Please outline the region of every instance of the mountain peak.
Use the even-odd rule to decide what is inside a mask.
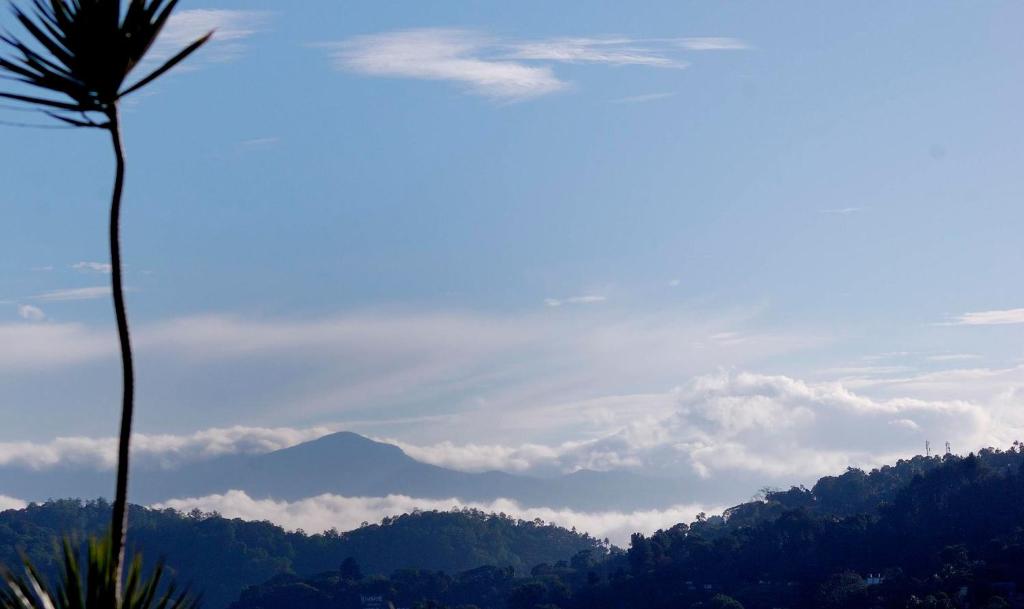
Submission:
[[[361,463],[396,463],[413,461],[397,446],[376,441],[351,431],[341,431],[326,435],[311,441],[273,452],[268,455],[277,458],[288,458],[306,461],[312,466],[344,463],[350,465]]]

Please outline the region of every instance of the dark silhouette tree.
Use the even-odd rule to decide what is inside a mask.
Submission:
[[[707,609],[744,609],[744,606],[739,602],[730,596],[722,594],[717,594],[711,598],[707,604]]]
[[[25,30],[21,38],[6,32],[0,38],[7,53],[0,55],[0,72],[33,88],[26,92],[0,92],[0,97],[30,105],[70,127],[101,129],[108,132],[112,143],[116,166],[109,220],[109,241],[112,272],[111,285],[121,353],[123,388],[115,499],[112,512],[110,550],[117,591],[121,588],[127,518],[127,495],[130,439],[134,409],[134,375],[128,323],[124,299],[120,242],[120,215],[125,173],[125,158],[119,110],[119,101],[146,86],[184,60],[208,40],[212,32],[194,41],[142,78],[130,83],[127,79],[142,62],[173,12],[179,0],[130,0],[123,7],[121,0],[32,0],[27,9],[13,4],[14,17]]]

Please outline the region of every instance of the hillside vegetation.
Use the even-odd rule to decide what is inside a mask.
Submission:
[[[131,508],[131,546],[141,548],[150,559],[164,557],[183,583],[190,583],[195,590],[202,591],[207,609],[221,609],[237,598],[242,589],[281,574],[309,575],[339,567],[348,557],[356,560],[366,574],[387,574],[399,569],[430,569],[458,572],[484,565],[495,565],[525,574],[536,564],[555,561],[585,550],[604,553],[605,545],[593,538],[551,525],[469,510],[445,512],[417,512],[388,519],[345,533],[329,532],[320,536],[288,531],[267,522],[249,522],[196,512],[186,515],[174,511]],[[0,564],[14,565],[19,562],[18,551],[23,550],[41,569],[52,573],[56,567],[55,545],[60,534],[73,531],[80,539],[101,533],[109,525],[110,505],[102,501],[61,500],[0,513]]]
[[[1024,454],[1017,444],[1010,451],[986,450],[971,456],[919,457],[869,472],[852,469],[839,476],[823,478],[812,487],[766,492],[763,499],[734,507],[721,515],[680,524],[649,536],[634,534],[628,551],[595,552],[589,548],[566,560],[537,565],[526,578],[501,568],[480,568],[450,575],[433,571],[402,570],[385,577],[365,577],[353,565],[309,578],[281,577],[246,591],[233,609],[357,609],[365,597],[380,596],[400,607],[478,607],[484,609],[672,609],[684,608],[897,609],[1001,608],[1021,605],[1024,583]]]

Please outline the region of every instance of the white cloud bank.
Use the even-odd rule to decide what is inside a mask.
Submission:
[[[456,498],[437,500],[395,495],[384,497],[349,497],[327,494],[292,502],[253,498],[241,491],[234,490],[223,494],[171,500],[152,506],[159,509],[168,508],[186,512],[195,509],[208,512],[215,511],[227,517],[249,520],[267,520],[290,530],[301,529],[308,533],[321,532],[334,528],[340,531],[356,529],[363,522],[378,522],[384,517],[407,513],[416,510],[446,510],[468,507],[490,513],[502,513],[525,520],[539,519],[568,528],[574,527],[600,539],[606,538],[620,546],[628,544],[630,535],[637,531],[647,533],[682,522],[691,522],[700,511],[714,512],[718,510],[695,505],[681,505],[662,510],[647,510],[631,512],[580,512],[542,508],[524,508],[514,501],[502,499],[490,502],[464,502]]]
[[[555,75],[550,64],[591,64],[615,66],[643,66],[659,68],[682,68],[689,64],[676,56],[679,50],[733,50],[747,47],[740,41],[729,38],[694,38],[674,40],[646,40],[621,37],[568,37],[523,41],[502,40],[466,29],[423,28],[359,36],[342,42],[325,45],[338,69],[375,76],[447,81],[457,83],[471,93],[497,99],[512,101],[534,98],[567,89],[571,84]]]
[[[599,432],[566,442],[507,444],[481,442],[460,444],[449,441],[422,444],[386,438],[417,460],[463,471],[497,470],[547,474],[577,471],[624,469],[711,480],[740,474],[769,483],[813,482],[818,476],[840,472],[848,466],[870,466],[919,453],[925,440],[949,441],[962,450],[1005,444],[1024,435],[1024,426],[1016,410],[960,400],[875,399],[852,392],[840,383],[809,383],[784,376],[723,372],[697,377],[686,386],[663,394],[611,396],[552,408],[527,408],[511,414],[516,418],[559,429],[588,419]],[[225,454],[268,452],[320,437],[340,427],[327,426],[304,429],[240,427],[210,429],[187,435],[135,435],[135,458],[166,467]],[[115,461],[115,438],[61,438],[45,443],[15,442],[0,443],[0,466],[16,466],[36,469],[65,465],[110,469]],[[504,429],[501,419],[486,411],[472,426],[487,422]],[[1003,401],[1008,404],[1015,400],[1013,392]]]
[[[13,498],[2,495],[0,495],[0,511],[15,510],[24,509],[27,505],[27,503],[18,499]]]
[[[743,472],[785,483],[812,481],[819,476],[840,472],[848,466],[871,466],[921,452],[924,440],[952,442],[956,446],[973,449],[990,444],[1002,445],[1024,431],[1019,420],[993,415],[992,408],[968,401],[897,398],[880,400],[853,393],[839,383],[809,383],[784,376],[725,372],[697,377],[689,385],[664,396],[645,396],[647,417],[632,413],[632,420],[615,431],[593,439],[548,446],[539,444],[503,445],[439,443],[423,446],[397,442],[410,456],[429,463],[469,471],[504,470],[517,472],[623,468],[670,474],[689,473],[706,479]]]
[[[174,435],[134,434],[132,442],[133,457],[137,463],[154,463],[161,466],[168,467],[227,454],[260,454],[289,447],[327,435],[334,430],[328,427],[315,427],[304,429],[282,428],[264,428],[237,426],[228,428],[213,428],[186,435]],[[112,469],[116,464],[117,438],[64,437],[43,443],[33,442],[0,442],[0,467],[14,466],[37,470],[61,466],[83,467],[103,470]]]

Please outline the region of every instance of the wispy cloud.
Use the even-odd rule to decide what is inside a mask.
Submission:
[[[30,321],[36,322],[44,320],[46,316],[42,309],[31,305],[22,305],[18,307],[18,313],[21,318]]]
[[[44,302],[75,301],[96,299],[106,297],[111,294],[111,288],[108,286],[97,286],[93,287],[74,288],[50,291],[36,296],[36,300]]]
[[[244,140],[238,143],[240,148],[251,150],[264,149],[272,147],[280,142],[280,138],[276,137],[260,137]]]
[[[13,323],[0,325],[0,371],[17,374],[50,366],[56,367],[84,363],[111,356],[115,353],[116,341],[106,332],[101,333],[79,324],[56,323],[38,324]]]
[[[677,310],[667,314],[626,315],[601,305],[577,306],[570,315],[553,314],[552,309],[500,314],[475,314],[463,312],[357,313],[302,320],[209,315],[140,323],[132,328],[140,367],[160,370],[162,374],[147,378],[147,398],[155,410],[169,409],[199,420],[233,421],[239,404],[246,404],[250,419],[285,427],[295,421],[349,421],[351,430],[372,429],[377,435],[412,429],[406,424],[355,424],[388,412],[405,418],[444,414],[451,418],[425,421],[415,427],[419,441],[440,441],[467,433],[484,443],[497,434],[504,440],[604,432],[644,412],[633,409],[634,399],[580,402],[598,396],[617,396],[627,388],[670,387],[715,365],[750,365],[821,344],[824,337],[803,331],[771,333],[751,330],[751,311],[717,311],[711,316]],[[10,401],[63,411],[72,409],[53,392],[41,394],[34,388],[45,375],[82,380],[75,384],[79,403],[101,404],[110,398],[106,374],[116,374],[117,337],[106,324],[92,326],[64,323],[29,324],[0,322],[0,377]],[[742,331],[742,344],[710,339],[726,331]],[[230,399],[209,383],[214,378],[230,379]],[[54,434],[74,434],[75,427],[56,427]]]
[[[902,359],[914,355],[914,352],[904,351],[895,351],[889,352],[866,355],[862,356],[860,359],[867,361],[874,361],[896,359]]]
[[[862,212],[866,209],[862,207],[846,207],[844,208],[824,209],[820,212],[824,214],[843,215],[849,215]]]
[[[487,56],[487,51],[493,48],[493,40],[471,31],[452,29],[418,29],[355,37],[345,42],[328,45],[337,68],[375,76],[398,77],[456,82],[464,86],[469,92],[489,97],[509,100],[526,99],[552,93],[566,88],[567,84],[556,77],[549,67],[529,65]]]
[[[460,84],[470,93],[507,101],[530,99],[567,89],[571,84],[555,74],[551,64],[592,64],[612,66],[642,66],[658,68],[684,68],[689,64],[679,56],[680,50],[720,50],[738,48],[735,39],[718,38],[669,40],[648,40],[623,37],[561,37],[537,40],[504,40],[470,30],[437,28],[405,30],[360,36],[341,42],[325,45],[338,69],[375,76],[447,81]]]
[[[567,304],[593,304],[607,301],[607,297],[602,295],[581,295],[562,299],[548,298],[543,301],[547,307],[560,307]]]
[[[97,273],[110,274],[112,270],[112,265],[108,263],[100,262],[81,261],[73,264],[70,268],[83,272],[93,272]]]
[[[170,18],[153,48],[151,60],[156,61],[168,58],[183,47],[210,31],[215,30],[214,38],[200,52],[197,60],[219,62],[233,60],[240,56],[244,50],[243,40],[263,30],[270,16],[268,12],[220,9],[191,9],[176,12]]]
[[[982,356],[978,354],[964,353],[954,353],[952,354],[942,354],[927,356],[926,359],[933,362],[940,362],[961,361],[982,359]]]
[[[198,508],[202,511],[215,511],[227,517],[251,520],[268,520],[290,530],[302,528],[306,532],[322,532],[333,528],[343,531],[355,529],[363,522],[378,522],[384,517],[420,510],[446,511],[451,509],[471,508],[490,513],[502,513],[525,520],[539,519],[564,527],[574,527],[599,539],[608,538],[612,543],[622,546],[627,545],[631,534],[638,531],[647,534],[680,522],[691,522],[699,512],[716,512],[718,508],[696,505],[680,505],[662,510],[648,510],[632,512],[577,512],[569,510],[545,508],[526,508],[511,500],[501,499],[489,502],[467,502],[455,497],[446,499],[427,499],[396,495],[384,497],[349,497],[327,494],[292,502],[253,498],[241,491],[235,491],[203,497],[177,499],[156,504],[156,508],[170,508],[185,512]]]
[[[610,103],[619,104],[629,104],[644,103],[666,99],[676,96],[675,92],[662,92],[660,93],[653,93],[638,95],[623,97],[610,100]]]
[[[679,39],[676,43],[684,49],[695,51],[716,51],[747,50],[752,47],[746,42],[737,38],[727,37],[690,37]]]
[[[1024,308],[1016,309],[994,310],[976,312],[969,312],[956,317],[952,320],[940,325],[957,325],[978,326],[999,325],[1024,324]]]
[[[684,68],[689,64],[681,59],[668,56],[664,49],[629,38],[617,37],[605,37],[603,38],[559,38],[526,42],[508,43],[504,56],[511,59],[542,60],[564,63],[593,63],[613,65],[637,65],[666,68]]]

